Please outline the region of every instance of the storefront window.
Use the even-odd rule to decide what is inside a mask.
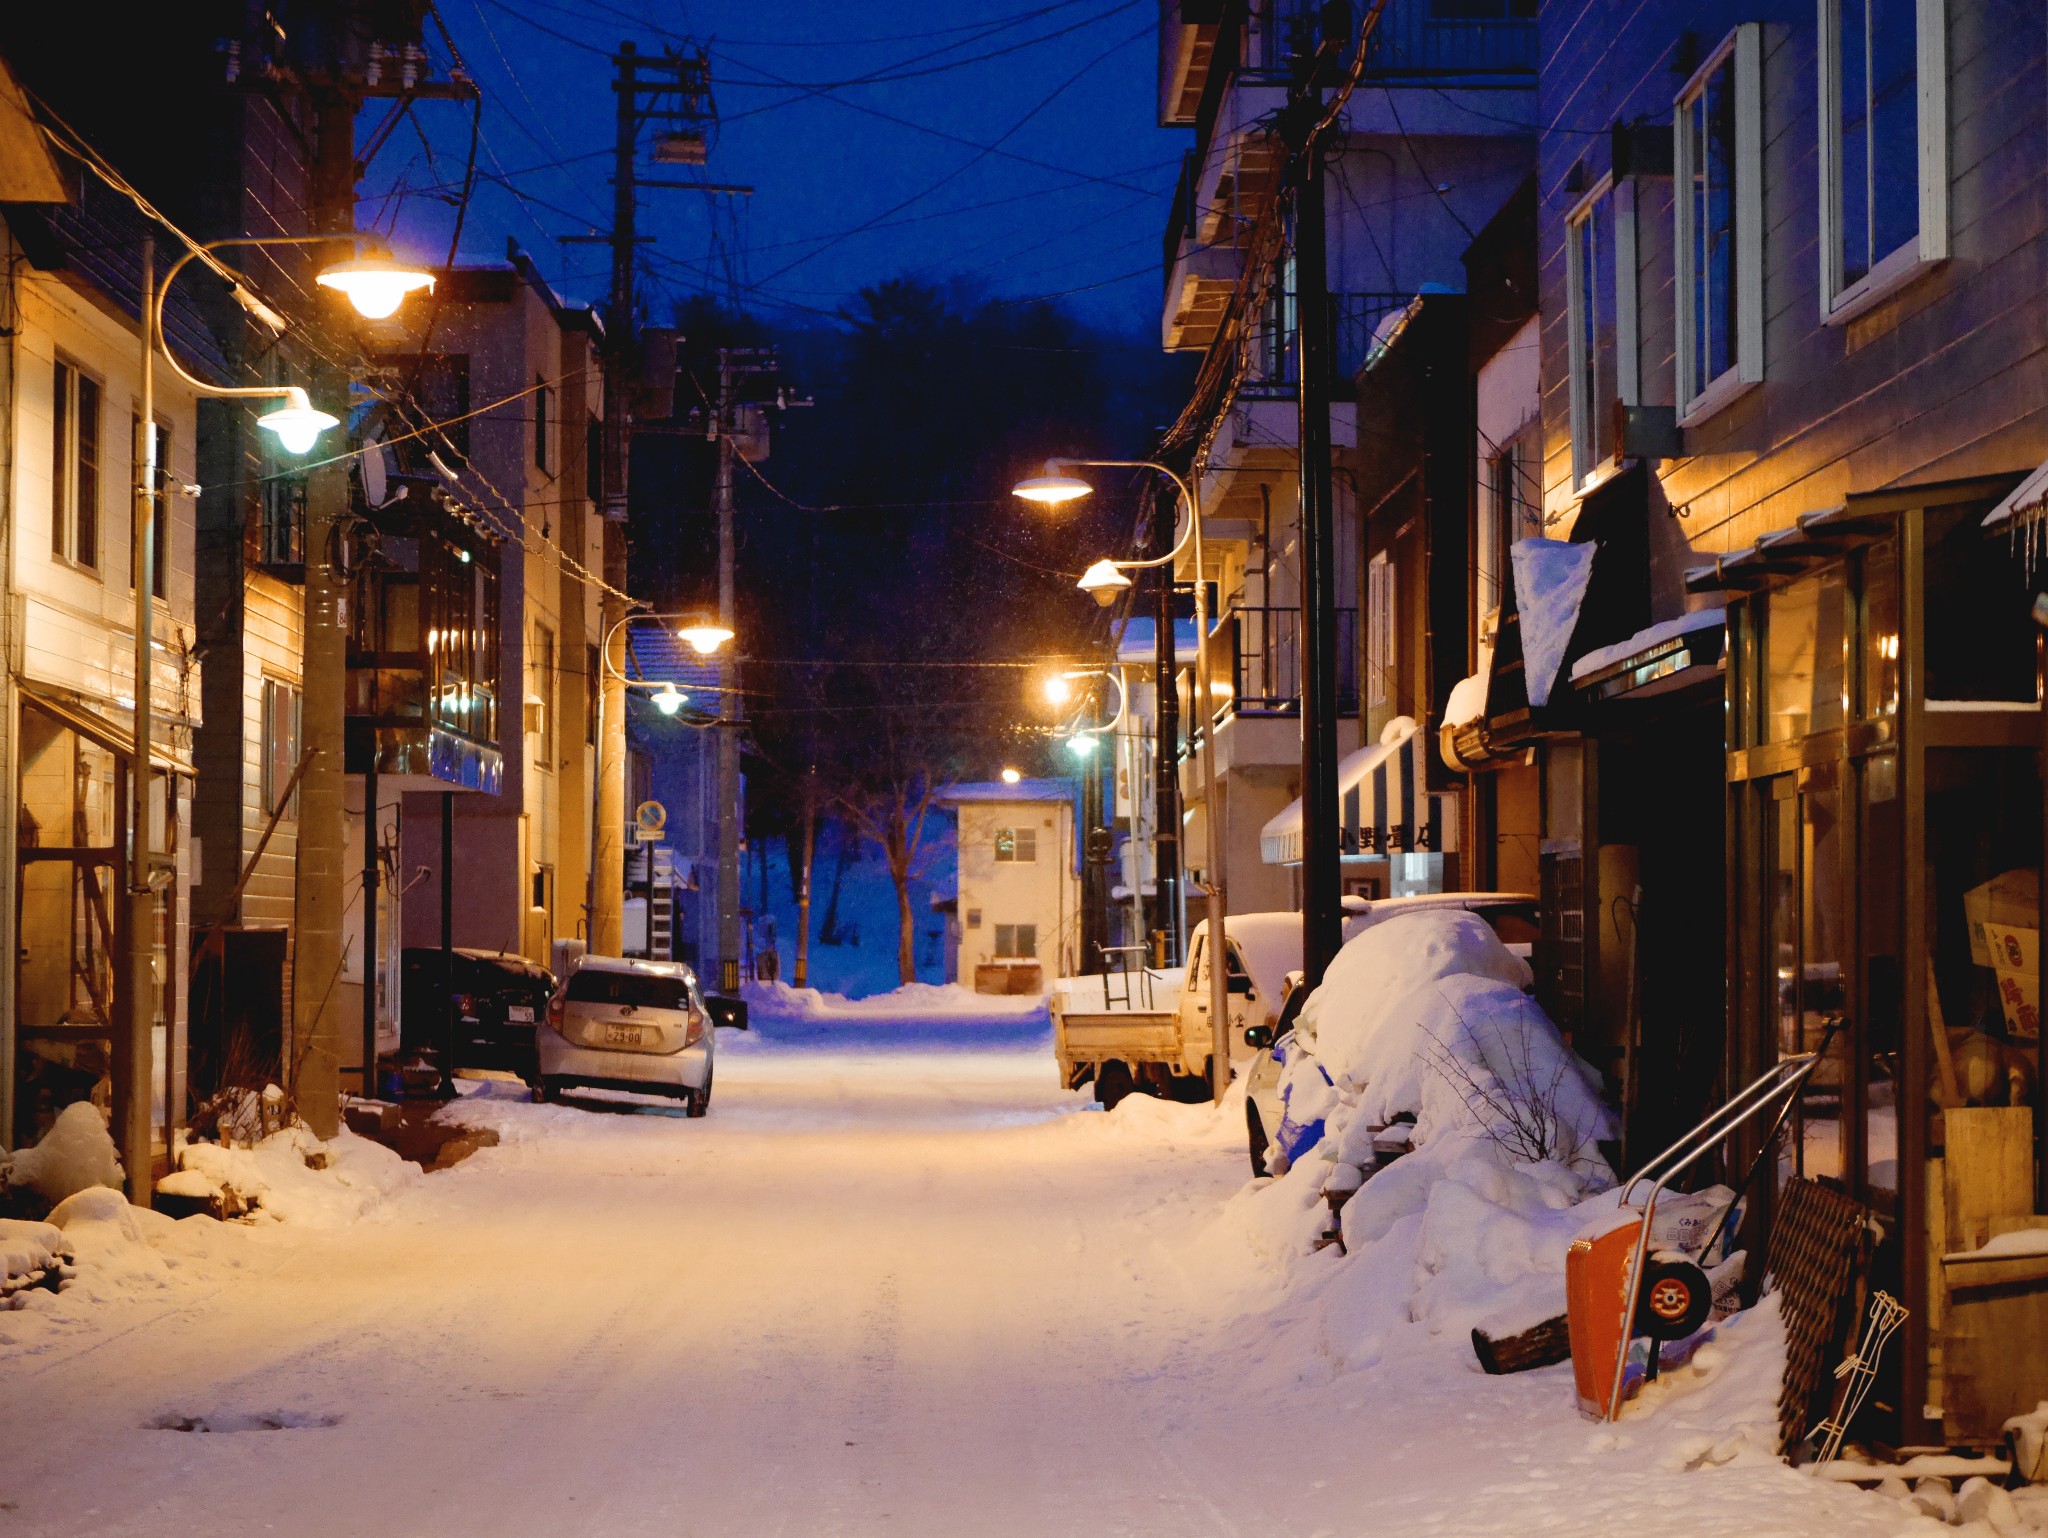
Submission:
[[[1766,614],[1765,741],[1786,742],[1841,726],[1843,719],[1845,569],[1839,565],[1769,595]]]
[[[1901,624],[1896,546],[1888,541],[1870,547],[1861,557],[1861,609],[1859,715],[1864,720],[1895,719],[1899,703],[1900,629]]]
[[[2033,702],[2038,698],[2036,656],[2038,630],[2029,617],[2032,593],[2023,555],[2007,534],[1981,529],[1982,507],[1928,509],[1925,518],[1926,606],[1925,661],[1927,699]]]
[[[1943,1146],[1941,1109],[1952,1106],[2025,1108],[2039,1060],[2039,853],[2042,842],[2042,787],[2037,753],[2030,749],[1939,749],[1927,754],[1925,902],[1932,978],[1928,1006],[1934,1051],[1930,1085],[1930,1152]]]

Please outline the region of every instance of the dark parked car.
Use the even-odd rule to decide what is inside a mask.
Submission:
[[[455,1068],[504,1069],[537,1086],[539,1078],[535,1028],[545,1014],[555,983],[548,969],[519,954],[462,948],[452,951],[453,983],[443,980],[443,952],[434,947],[411,947],[402,953],[401,1056],[410,1059],[429,1052],[437,1064],[447,1044],[447,1001],[452,991],[455,1017]]]

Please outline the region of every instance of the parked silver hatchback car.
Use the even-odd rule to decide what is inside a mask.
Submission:
[[[545,1026],[536,1034],[543,1099],[555,1099],[565,1087],[589,1087],[673,1095],[685,1101],[690,1117],[705,1115],[712,1093],[715,1032],[691,968],[679,963],[584,955],[551,1000]]]

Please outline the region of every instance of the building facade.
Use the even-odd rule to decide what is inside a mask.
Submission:
[[[1080,956],[1080,883],[1076,865],[1075,786],[1067,780],[1023,780],[1018,783],[962,783],[949,787],[939,801],[956,816],[957,889],[955,893],[958,945],[950,975],[983,993],[1037,993],[1049,988],[1053,977],[1072,974],[1095,959]]]

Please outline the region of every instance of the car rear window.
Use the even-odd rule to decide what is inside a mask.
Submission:
[[[681,1009],[689,1007],[688,988],[683,979],[597,969],[582,969],[571,975],[565,995],[570,1002],[626,1004],[642,1007]]]

